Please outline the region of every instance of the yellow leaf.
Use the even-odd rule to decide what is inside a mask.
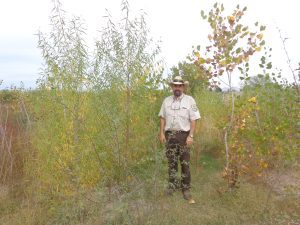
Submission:
[[[235,17],[233,16],[228,16],[227,18],[230,24],[233,24],[235,21]]]
[[[261,47],[257,47],[255,50],[258,52],[262,51],[261,50]]]
[[[199,52],[195,52],[194,55],[198,58],[200,58],[200,53]]]
[[[226,60],[223,60],[218,63],[222,66],[226,66]]]
[[[258,34],[257,37],[259,40],[262,40],[263,36],[262,32],[261,34]]]
[[[206,63],[206,60],[205,59],[200,57],[199,59],[198,57],[198,63],[201,64]]]
[[[255,96],[249,99],[248,98],[248,102],[256,103],[256,97]]]

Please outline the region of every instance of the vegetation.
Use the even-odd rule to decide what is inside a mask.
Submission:
[[[116,21],[108,14],[107,23],[95,45],[95,51],[90,51],[85,42],[85,26],[79,18],[68,19],[59,2],[55,1],[51,20],[52,30],[47,34],[40,32],[38,44],[45,62],[41,77],[38,81],[38,89],[30,91],[19,88],[0,91],[0,224],[296,224],[300,223],[299,156],[300,125],[298,83],[300,76],[291,84],[285,81],[273,67],[270,55],[271,49],[266,47],[262,32],[266,28],[256,23],[253,31],[241,21],[247,8],[240,9],[238,5],[231,15],[225,17],[223,5],[216,4],[207,16],[203,11],[202,16],[210,24],[212,31],[208,38],[212,43],[203,52],[199,44],[187,59],[172,68],[168,78],[163,80],[162,62],[159,57],[160,48],[150,37],[143,14],[132,18],[127,0],[122,2],[122,20]],[[201,113],[202,118],[197,125],[195,141],[191,151],[192,193],[198,204],[188,205],[179,193],[172,197],[164,196],[164,190],[167,184],[167,164],[163,146],[158,142],[159,121],[157,115],[164,97],[170,95],[166,80],[180,73],[190,84],[186,91],[194,96]],[[253,66],[248,59],[255,53],[261,55],[259,64],[260,70],[257,74],[250,73]],[[244,85],[239,92],[233,92],[231,81],[238,73]],[[219,87],[221,81],[226,83],[223,73],[227,78],[229,92],[222,92]]]
[[[211,44],[205,48],[205,53],[202,55],[200,45],[193,51],[193,55],[188,58],[199,68],[208,68],[210,83],[213,87],[222,83],[229,87],[230,105],[230,111],[228,114],[229,121],[223,120],[226,163],[223,174],[227,181],[229,188],[233,188],[237,187],[238,176],[243,173],[256,171],[257,175],[260,175],[261,168],[266,168],[271,164],[266,161],[272,161],[275,155],[280,158],[285,156],[294,158],[294,154],[299,147],[297,138],[288,139],[288,137],[293,135],[295,128],[295,121],[299,121],[299,106],[298,95],[292,87],[295,86],[298,92],[297,80],[293,85],[286,84],[280,79],[281,75],[273,71],[269,53],[272,49],[267,50],[263,36],[263,32],[266,27],[256,22],[252,31],[248,25],[242,24],[242,19],[248,7],[241,9],[238,4],[230,16],[224,16],[224,8],[223,4],[215,3],[212,10],[206,15],[202,10],[201,14],[202,18],[208,22],[211,28],[211,34],[207,35]],[[259,82],[260,86],[254,87],[248,84],[251,79],[249,72],[250,65],[249,60],[252,55],[261,51],[264,46],[265,53],[261,58],[260,68],[262,69],[262,73],[258,74]],[[236,74],[240,74],[240,79],[245,81],[245,86],[241,94],[236,100],[236,96],[232,89],[232,76]],[[224,74],[228,80],[224,81]],[[271,132],[266,131],[271,127]],[[236,69],[240,73],[235,73]],[[273,82],[270,81],[272,76]]]

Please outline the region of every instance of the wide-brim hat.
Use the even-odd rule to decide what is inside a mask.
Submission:
[[[182,77],[180,76],[175,76],[172,80],[172,81],[168,83],[171,85],[182,85],[186,86],[190,83],[188,81],[184,81]]]

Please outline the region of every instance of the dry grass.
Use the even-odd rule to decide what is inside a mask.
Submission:
[[[141,182],[135,179],[127,192],[122,191],[122,187],[115,187],[109,197],[106,189],[99,189],[84,195],[79,195],[73,198],[65,199],[60,202],[51,200],[47,203],[45,202],[33,203],[36,201],[21,199],[13,199],[8,196],[1,196],[1,203],[0,224],[140,224],[151,224],[155,225],[176,224],[180,225],[211,224],[300,224],[300,201],[299,196],[286,195],[280,197],[265,185],[259,183],[253,184],[242,181],[239,189],[233,192],[225,192],[223,188],[226,184],[219,175],[221,166],[216,160],[205,154],[198,163],[198,169],[193,165],[192,175],[193,195],[197,203],[193,205],[189,205],[182,197],[180,191],[171,197],[164,196],[165,179],[164,168],[155,185],[152,180]]]

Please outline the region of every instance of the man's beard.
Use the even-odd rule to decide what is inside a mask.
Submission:
[[[174,96],[178,97],[181,96],[182,92],[179,90],[175,90],[173,91],[174,95]]]

